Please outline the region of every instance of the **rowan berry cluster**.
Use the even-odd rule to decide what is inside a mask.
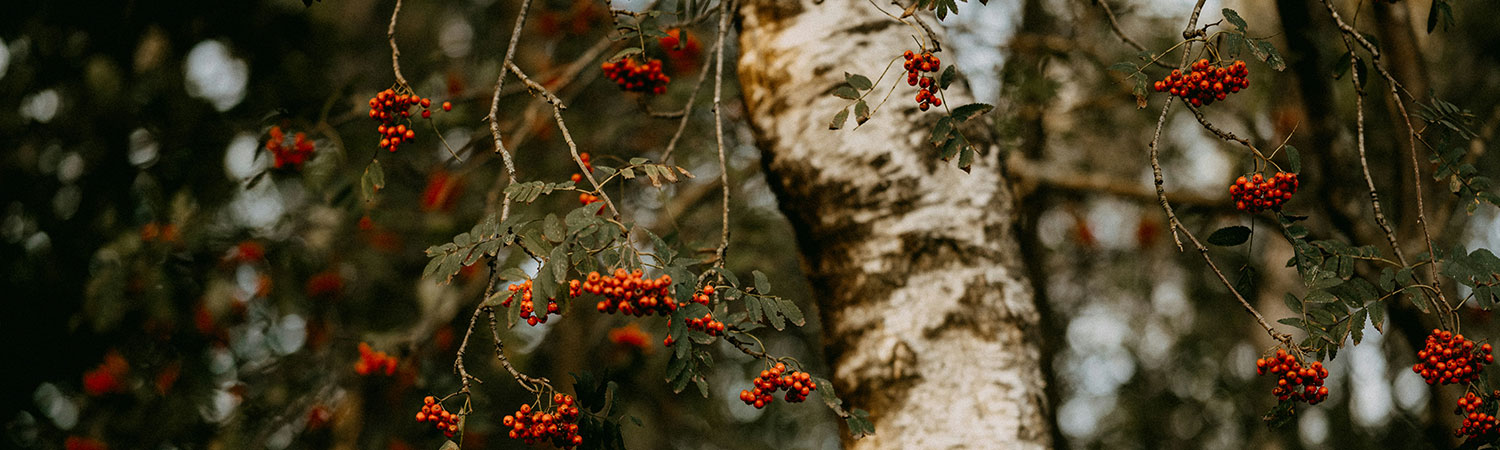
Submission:
[[[578,433],[579,429],[577,422],[580,412],[575,403],[574,397],[556,392],[551,399],[556,409],[550,412],[535,410],[528,404],[523,404],[515,413],[503,417],[502,422],[505,427],[509,427],[508,436],[513,439],[519,439],[528,444],[547,442],[558,448],[572,448],[582,444],[582,438]]]
[[[381,137],[380,146],[394,153],[401,143],[409,141],[415,137],[415,130],[408,127],[412,114],[411,107],[418,106],[422,107],[421,118],[431,118],[431,99],[411,94],[398,94],[394,89],[386,89],[369,100],[369,117],[380,123],[376,128]],[[444,111],[450,111],[452,107],[450,102],[444,102],[440,105]],[[397,123],[402,121],[407,123]]]
[[[273,154],[273,168],[280,169],[289,165],[299,169],[310,157],[314,151],[315,147],[314,143],[306,138],[306,134],[301,132],[295,133],[292,144],[288,146],[283,132],[279,126],[273,126],[269,131],[269,138],[264,147]]]
[[[907,73],[907,81],[909,86],[918,86],[919,90],[915,98],[920,110],[927,111],[931,106],[942,106],[942,100],[936,95],[940,88],[932,76],[923,76],[922,73],[936,73],[940,67],[940,59],[931,53],[925,51],[919,55],[909,50],[902,54],[906,61],[903,66]]]
[[[584,192],[579,194],[579,200],[582,205],[586,205],[601,201],[600,197],[594,195],[590,193]],[[579,155],[579,158],[583,163],[586,168],[591,174],[593,170],[589,153],[585,152]],[[575,173],[569,178],[576,185],[584,179],[581,173]],[[604,208],[601,205],[601,213]]]
[[[1260,173],[1256,173],[1248,177],[1242,175],[1228,188],[1237,209],[1252,213],[1257,213],[1264,210],[1270,210],[1279,211],[1282,204],[1289,200],[1297,190],[1300,184],[1297,174],[1292,173],[1277,172],[1268,179]]]
[[[686,324],[689,329],[702,331],[711,336],[717,336],[723,333],[725,329],[725,324],[713,318],[712,313],[707,313],[701,318],[692,318],[686,319]],[[714,287],[710,285],[703,287],[700,291],[694,294],[693,302],[705,305],[708,305],[714,292]]]
[[[441,403],[438,403],[436,398],[432,396],[428,396],[424,398],[424,405],[421,410],[415,416],[416,421],[420,423],[425,422],[432,422],[437,430],[442,431],[446,437],[452,438],[458,430],[459,415],[446,411]]]
[[[802,402],[817,386],[808,373],[789,369],[782,363],[777,363],[772,369],[762,371],[753,383],[755,387],[751,390],[742,390],[739,396],[742,401],[757,408],[763,408],[774,401],[774,394],[779,390],[786,390],[784,400],[793,403]]]
[[[393,375],[398,365],[398,359],[389,355],[383,351],[373,351],[369,344],[362,342],[359,346],[360,360],[355,363],[354,370],[360,375],[367,375],[383,373],[388,376]]]
[[[601,66],[605,76],[618,85],[625,91],[658,94],[664,94],[667,86],[671,78],[663,73],[661,61],[656,59],[649,59],[644,63],[637,63],[634,58],[627,58],[619,61],[605,62]]]
[[[643,278],[643,272],[639,269],[629,272],[622,268],[618,268],[611,274],[601,274],[591,271],[583,281],[571,280],[569,284],[570,295],[577,296],[585,292],[605,297],[595,305],[598,311],[611,314],[617,312],[638,317],[659,314],[665,316],[676,310],[679,305],[671,295],[670,289],[672,279],[668,274],[654,279]]]
[[[560,306],[556,303],[555,298],[548,298],[544,313],[539,315],[535,313],[535,304],[533,300],[533,284],[530,279],[518,284],[512,284],[507,289],[512,293],[500,302],[502,307],[509,307],[519,294],[520,303],[519,317],[525,320],[528,325],[534,326],[547,321],[548,315],[560,315]]]
[[[1426,339],[1424,348],[1417,353],[1419,362],[1413,366],[1413,371],[1423,377],[1428,384],[1465,384],[1475,381],[1483,370],[1485,365],[1494,362],[1490,344],[1477,345],[1472,341],[1465,339],[1463,335],[1435,328]]]
[[[1467,437],[1473,439],[1491,439],[1497,436],[1497,419],[1493,414],[1493,408],[1485,408],[1483,399],[1479,396],[1472,392],[1468,392],[1465,396],[1458,399],[1455,413],[1463,418],[1462,424],[1454,433],[1456,437]]]
[[[1272,394],[1282,401],[1303,401],[1314,406],[1325,399],[1330,391],[1323,384],[1329,373],[1319,361],[1315,361],[1305,368],[1296,357],[1279,348],[1274,357],[1256,360],[1257,373],[1262,375],[1269,373],[1278,376],[1277,387],[1273,388]]]
[[[1156,92],[1165,92],[1181,97],[1194,106],[1202,106],[1212,104],[1215,100],[1222,101],[1231,93],[1235,93],[1249,86],[1248,69],[1243,61],[1236,61],[1228,66],[1216,67],[1206,59],[1202,59],[1191,65],[1189,72],[1185,74],[1175,68],[1165,79],[1155,82],[1153,86]]]

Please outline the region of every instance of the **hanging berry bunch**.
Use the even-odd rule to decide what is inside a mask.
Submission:
[[[574,404],[574,398],[565,394],[557,393],[551,397],[555,409],[551,411],[533,410],[530,404],[523,404],[515,413],[503,417],[502,424],[509,429],[508,436],[513,439],[518,439],[528,444],[547,443],[560,448],[572,448],[582,444],[582,437],[578,434],[579,428],[577,424],[580,411]]]
[[[1236,61],[1229,66],[1215,67],[1206,59],[1201,59],[1192,65],[1187,74],[1175,69],[1165,79],[1155,82],[1153,86],[1156,92],[1167,92],[1172,95],[1181,97],[1194,106],[1203,106],[1211,104],[1217,100],[1225,100],[1226,96],[1249,86],[1248,69],[1243,61]]]
[[[360,375],[368,375],[382,373],[388,376],[393,375],[397,367],[398,363],[397,358],[389,355],[383,351],[373,351],[369,344],[363,342],[359,345],[360,359],[354,366],[355,371]]]
[[[270,137],[266,143],[266,149],[273,154],[273,167],[279,169],[290,166],[300,169],[304,163],[308,160],[314,151],[315,147],[314,143],[306,138],[305,133],[299,132],[295,133],[292,145],[287,145],[284,133],[279,126],[273,126],[269,132]]]
[[[774,401],[774,394],[779,390],[786,390],[784,398],[787,402],[794,403],[802,402],[817,386],[808,373],[788,369],[783,363],[777,363],[774,367],[768,370],[763,370],[753,383],[755,387],[751,390],[742,390],[739,396],[742,401],[757,408],[763,408]]]
[[[689,329],[702,331],[711,336],[717,336],[723,333],[725,329],[725,324],[713,318],[712,313],[707,313],[701,318],[692,318],[686,319],[686,324]],[[713,286],[706,286],[694,295],[693,302],[701,304],[708,305],[713,294],[714,290]]]
[[[435,397],[431,396],[424,397],[424,405],[421,410],[415,416],[416,421],[420,423],[430,422],[433,423],[436,429],[443,432],[445,436],[451,438],[458,432],[458,428],[459,415],[446,411],[441,403],[438,403]]]
[[[527,280],[521,283],[511,285],[507,288],[511,293],[507,298],[501,301],[501,306],[508,308],[519,294],[520,300],[519,317],[525,320],[528,325],[534,326],[540,323],[546,323],[548,315],[560,315],[560,308],[554,298],[548,298],[544,313],[539,315],[535,313],[535,304],[533,300],[532,280]]]
[[[907,73],[907,83],[911,86],[918,86],[919,90],[915,98],[920,110],[925,111],[934,106],[942,106],[942,100],[936,95],[940,88],[933,76],[924,76],[923,73],[936,73],[940,67],[940,59],[931,53],[925,51],[919,55],[909,50],[902,54],[906,61],[903,66]]]
[[[670,294],[671,278],[668,274],[655,279],[643,279],[643,272],[638,269],[630,273],[619,267],[611,274],[602,275],[597,272],[590,272],[584,281],[571,280],[569,284],[571,296],[578,296],[585,292],[605,297],[595,305],[598,311],[612,314],[618,311],[623,314],[637,317],[658,314],[665,316],[676,310],[679,305]]]
[[[1329,391],[1324,382],[1329,373],[1318,360],[1305,368],[1296,357],[1278,349],[1274,357],[1256,360],[1257,373],[1262,375],[1269,373],[1278,376],[1277,387],[1273,388],[1272,394],[1282,401],[1302,401],[1314,406],[1327,398]]]
[[[409,125],[412,114],[411,107],[418,106],[422,107],[421,118],[431,118],[431,99],[411,94],[398,94],[394,89],[386,89],[369,100],[369,117],[378,122],[377,131],[381,135],[380,147],[393,152],[404,142],[408,142],[416,136],[415,131]],[[444,102],[440,105],[444,111],[450,111],[452,107],[450,102]]]
[[[1486,365],[1494,362],[1490,344],[1477,345],[1472,341],[1465,339],[1463,335],[1443,330],[1434,329],[1426,339],[1425,347],[1417,353],[1419,362],[1413,366],[1413,371],[1423,377],[1428,384],[1466,384],[1476,381]]]
[[[1249,177],[1241,176],[1229,188],[1230,194],[1235,203],[1237,209],[1251,213],[1257,213],[1264,210],[1279,211],[1282,204],[1290,199],[1300,186],[1297,174],[1293,173],[1276,172],[1269,180],[1258,172]]]
[[[1468,392],[1465,396],[1458,399],[1455,413],[1463,418],[1462,424],[1454,433],[1456,437],[1465,437],[1478,440],[1492,440],[1497,437],[1497,418],[1492,414],[1495,412],[1493,406],[1487,406],[1481,397],[1472,392]]]
[[[582,205],[586,205],[601,201],[599,197],[590,193],[584,192],[579,194],[579,200]],[[586,152],[579,154],[580,159],[584,164],[586,169],[591,173],[594,172],[590,160],[590,154]],[[575,173],[569,178],[576,185],[584,179],[581,173]],[[602,212],[604,208],[602,204],[599,211]]]
[[[625,91],[655,94],[659,95],[665,93],[666,87],[671,78],[663,73],[661,61],[656,59],[646,59],[644,63],[637,63],[634,57],[628,57],[619,61],[605,62],[601,66],[605,76],[618,85]]]
[[[726,326],[723,322],[714,319],[712,313],[706,313],[702,318],[690,318],[686,319],[686,327],[691,330],[696,330],[701,331],[710,336],[717,336],[722,335],[725,330]],[[706,285],[693,295],[692,302],[704,305],[706,306],[710,304],[712,296],[715,291],[714,287],[710,285]],[[670,347],[675,343],[675,339],[669,334],[663,341],[664,346]],[[671,322],[669,318],[668,325],[670,326]]]

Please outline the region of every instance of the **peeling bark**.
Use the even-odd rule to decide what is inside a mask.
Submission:
[[[893,79],[903,84],[881,110],[857,130],[828,131],[827,121],[849,102],[829,95],[848,70],[875,78],[891,59],[914,45],[911,28],[890,19],[865,0],[800,1],[750,0],[741,10],[739,76],[751,122],[763,153],[767,176],[793,226],[818,297],[827,351],[838,390],[853,406],[869,410],[878,434],[844,444],[851,449],[1044,448],[1051,446],[1038,347],[1038,310],[1021,264],[1014,229],[1014,200],[1007,186],[997,149],[975,130],[967,133],[981,151],[968,175],[938,158],[927,138],[938,112],[918,113],[898,63],[871,95],[871,104],[878,102]],[[967,104],[968,92],[958,83],[945,94],[950,105]]]

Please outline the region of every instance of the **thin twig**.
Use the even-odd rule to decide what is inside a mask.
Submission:
[[[671,157],[676,146],[683,134],[687,124],[690,119],[693,108],[698,95],[706,79],[709,72],[707,68],[703,68],[685,105],[682,114],[677,130],[669,141],[660,160],[665,164],[671,162]]]
[[[720,18],[716,48],[715,89],[714,87],[713,110],[715,118],[715,131],[722,188],[722,220],[721,243],[717,249],[715,267],[724,268],[726,254],[729,243],[729,213],[730,191],[723,133],[722,106],[721,101],[725,42],[728,30],[731,0],[724,0],[720,5]]]
[[[411,92],[410,85],[404,77],[401,71],[399,61],[400,52],[395,41],[395,34],[398,17],[402,4],[401,0],[397,0],[393,9],[387,32],[388,39],[391,50],[393,69],[394,75],[399,86],[403,88],[406,92]]]
[[[1375,220],[1384,233],[1398,261],[1403,267],[1408,266],[1403,250],[1392,228],[1384,215],[1378,193],[1371,174],[1366,154],[1365,120],[1363,113],[1363,101],[1365,93],[1356,76],[1351,76],[1350,79],[1356,93],[1356,140],[1360,163],[1369,192]],[[1353,52],[1353,45],[1347,36],[1341,36],[1350,53],[1351,67],[1357,64],[1357,57]]]
[[[516,184],[516,172],[514,163],[509,152],[505,149],[499,128],[498,117],[499,102],[507,72],[504,67],[511,62],[515,54],[515,50],[525,23],[531,0],[522,0],[508,45],[507,49],[501,64],[502,69],[497,80],[489,112],[485,119],[489,122],[489,126],[495,145],[495,151],[501,154],[510,184]],[[506,192],[502,200],[501,217],[502,221],[508,218],[511,201],[511,194]],[[492,204],[488,209],[493,210]]]
[[[1371,55],[1373,65],[1390,86],[1390,96],[1396,107],[1408,130],[1409,154],[1412,163],[1413,183],[1417,204],[1417,224],[1421,230],[1429,259],[1435,262],[1437,258],[1426,220],[1422,182],[1421,165],[1417,153],[1418,134],[1410,119],[1410,115],[1400,94],[1400,84],[1382,63],[1379,49],[1368,41],[1350,25],[1344,22],[1338,12],[1328,0],[1322,2],[1341,31],[1346,37],[1360,43]],[[1437,264],[1433,264],[1428,267],[1432,284],[1440,289],[1435,289],[1439,303],[1443,305],[1443,312],[1451,316],[1455,314],[1453,305],[1449,304],[1441,288]]]
[[[1119,23],[1117,17],[1114,13],[1106,0],[1095,0],[1095,3],[1099,5],[1104,12],[1114,34],[1124,42],[1138,51],[1145,52],[1149,50],[1125,33]],[[1153,58],[1152,63],[1161,67],[1169,69],[1177,68]],[[1153,57],[1155,56],[1153,51]]]
[[[554,117],[574,160],[585,178],[589,180],[600,198],[605,202],[615,219],[619,219],[621,216],[611,199],[593,175],[581,158],[575,142],[560,113],[565,107],[557,97],[543,86],[532,81],[513,62],[507,62],[506,69],[513,73],[537,94],[542,96],[547,103],[552,107]]]

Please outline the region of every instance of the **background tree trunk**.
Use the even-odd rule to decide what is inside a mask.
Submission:
[[[752,0],[741,9],[739,75],[749,116],[764,155],[768,178],[794,228],[819,301],[827,353],[839,392],[854,406],[869,410],[878,434],[846,445],[851,448],[1041,448],[1051,446],[1038,347],[1038,311],[1019,259],[1014,230],[1013,197],[1006,184],[996,146],[985,144],[968,175],[937,158],[928,131],[941,112],[920,113],[908,95],[914,90],[904,86],[858,130],[828,131],[828,119],[850,102],[829,95],[848,71],[877,78],[890,59],[915,46],[912,28],[897,23],[867,2],[852,0],[804,1]],[[870,95],[872,108],[893,81],[904,82],[899,65]],[[945,94],[950,105],[966,104],[967,90],[957,84]],[[967,132],[974,142],[987,142],[978,129]],[[951,63],[951,52],[938,55]]]

